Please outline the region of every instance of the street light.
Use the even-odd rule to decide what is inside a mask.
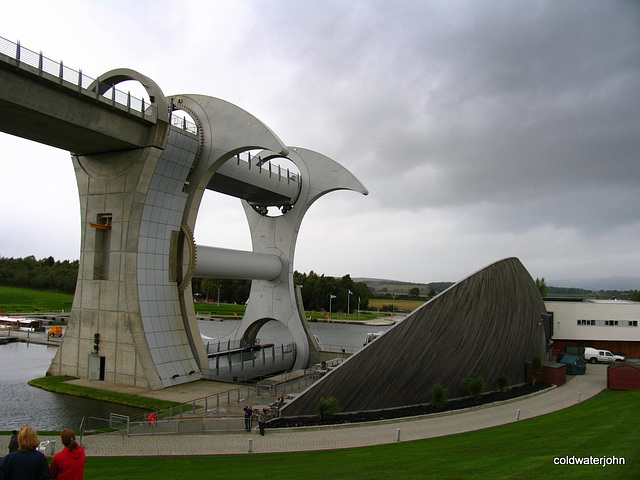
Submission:
[[[350,296],[353,295],[353,292],[349,290],[348,291],[348,301],[347,312],[347,316],[350,312],[350,306],[349,308],[350,302]]]

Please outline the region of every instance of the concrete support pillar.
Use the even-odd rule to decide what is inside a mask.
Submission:
[[[234,338],[253,343],[261,326],[272,319],[285,325],[293,336],[296,346],[297,355],[293,369],[301,369],[307,367],[311,348],[318,348],[317,343],[308,330],[302,307],[298,303],[293,281],[293,262],[298,234],[305,213],[316,200],[327,193],[336,190],[352,190],[365,195],[369,192],[348,170],[330,158],[310,150],[290,147],[289,159],[299,168],[303,180],[300,194],[294,208],[280,216],[272,217],[265,215],[244,200],[243,204],[251,233],[253,252],[272,255],[279,257],[283,266],[281,275],[274,279],[253,281],[246,312]]]

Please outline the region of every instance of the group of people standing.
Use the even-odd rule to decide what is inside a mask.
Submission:
[[[265,409],[261,408],[257,410],[257,417],[260,435],[264,437],[265,430],[266,418],[266,414]],[[249,406],[244,406],[245,430],[247,431],[251,431],[252,425],[252,421],[254,410]]]
[[[13,430],[9,445],[9,453],[0,460],[0,480],[82,480],[84,475],[85,453],[83,447],[77,443],[75,434],[71,429],[66,429],[61,432],[61,440],[65,448],[55,455],[50,466],[43,452],[38,450],[40,443],[36,430],[28,425],[23,425],[19,432]]]

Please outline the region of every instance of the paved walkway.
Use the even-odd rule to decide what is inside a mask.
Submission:
[[[337,449],[395,443],[399,434],[401,442],[461,433],[515,422],[518,410],[520,420],[539,416],[569,407],[594,396],[606,388],[606,365],[588,365],[587,375],[571,377],[565,385],[542,393],[468,411],[360,424],[293,429],[267,429],[264,437],[259,436],[255,431],[250,433],[138,436],[132,437],[113,435],[84,436],[83,441],[88,456],[148,456],[237,454],[248,453],[251,442],[253,453],[269,453]]]

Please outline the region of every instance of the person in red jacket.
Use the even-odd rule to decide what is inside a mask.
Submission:
[[[55,455],[49,469],[50,478],[53,480],[82,480],[84,475],[85,453],[83,447],[76,442],[75,434],[71,429],[66,429],[61,432],[62,443],[65,447],[63,450]]]

